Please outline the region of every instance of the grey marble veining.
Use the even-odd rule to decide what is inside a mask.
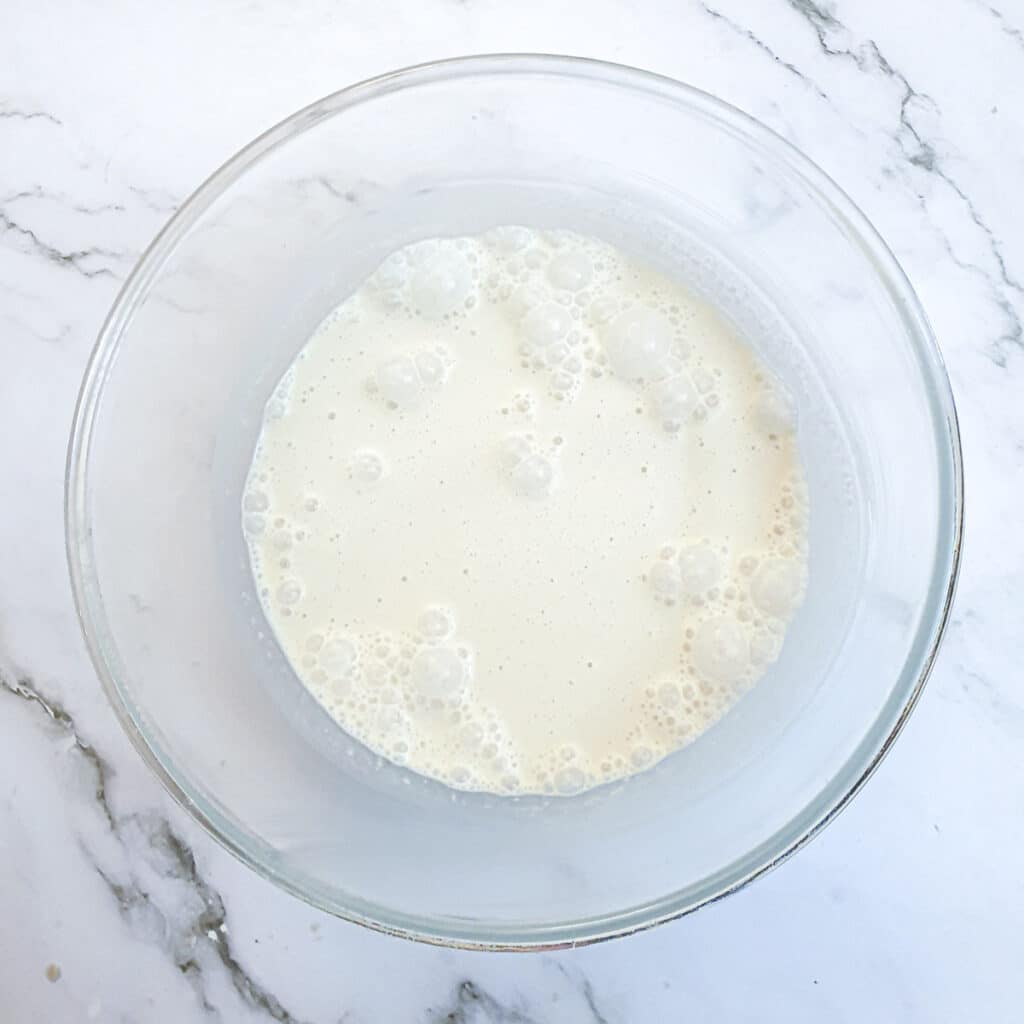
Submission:
[[[1003,1],[794,0],[552,4],[389,0],[372,6],[354,0],[126,6],[114,3],[33,5],[14,0],[0,37],[0,662],[0,990],[11,1022],[291,1021],[312,1024],[623,1024],[641,1021],[1012,1021],[1019,1018],[1024,986],[1019,966],[1024,903],[1018,853],[1024,846],[1024,630],[1024,542],[1017,527],[1024,490],[1024,208],[1017,200],[1024,167],[1024,9]],[[164,795],[116,725],[80,642],[63,561],[62,495],[65,445],[81,374],[100,323],[140,252],[194,187],[256,133],[319,96],[385,69],[462,53],[512,50],[579,53],[641,66],[688,81],[744,108],[808,153],[856,200],[893,248],[923,300],[946,356],[963,426],[968,504],[964,570],[948,638],[923,700],[889,758],[853,805],[806,850],[746,891],[681,922],[623,941],[556,955],[498,956],[432,949],[376,935],[320,914],[262,881],[224,852]]]

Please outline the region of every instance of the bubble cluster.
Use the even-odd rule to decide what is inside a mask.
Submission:
[[[648,575],[649,582],[656,597],[670,606],[685,597],[700,602],[714,589],[721,575],[721,558],[707,542],[687,546],[680,552],[671,544],[663,548],[660,557],[653,565]]]
[[[409,284],[409,296],[412,307],[423,316],[437,320],[463,307],[472,287],[471,271],[466,261],[459,254],[445,253],[433,261],[414,268]]]
[[[708,542],[688,546],[679,553],[678,560],[682,592],[692,598],[702,597],[710,592],[719,581],[722,572],[721,557]]]
[[[649,308],[635,306],[621,313],[610,322],[603,333],[603,342],[611,370],[624,380],[646,382],[659,380],[666,375],[672,363],[672,327],[663,315]]]
[[[485,299],[504,305],[510,318],[520,327],[523,337],[519,353],[524,367],[548,377],[548,394],[571,403],[588,381],[611,374],[634,391],[668,433],[677,433],[689,423],[701,421],[719,402],[713,371],[690,361],[691,346],[683,328],[678,306],[661,296],[630,293],[621,285],[630,272],[620,253],[605,244],[563,232],[537,233],[524,229],[483,236],[498,260],[499,272],[485,280]]]
[[[411,664],[411,675],[417,694],[429,699],[445,700],[457,697],[462,691],[466,682],[466,667],[455,651],[447,647],[434,647],[422,650],[416,655]]]
[[[773,559],[763,563],[752,579],[750,589],[751,598],[756,607],[768,615],[782,619],[790,614],[801,595],[802,585],[800,568],[792,560]]]
[[[555,288],[577,293],[590,282],[593,274],[592,261],[587,253],[575,251],[569,251],[558,254],[549,262],[546,272],[547,279]]]
[[[477,285],[473,265],[475,243],[460,245],[458,239],[431,239],[407,246],[389,256],[368,281],[368,289],[385,308],[404,311],[428,320],[440,320],[462,314],[476,301]]]
[[[663,559],[654,563],[649,573],[649,581],[655,596],[666,604],[674,604],[681,594],[681,576],[678,564],[674,559]]]
[[[264,491],[258,488],[250,488],[245,493],[242,504],[243,510],[243,531],[247,538],[253,540],[263,534],[266,528],[266,513],[269,508],[269,497]]]
[[[556,485],[555,455],[543,453],[532,434],[509,434],[501,442],[498,452],[499,463],[515,493],[525,498],[540,499],[548,496]]]
[[[430,394],[441,389],[446,381],[454,362],[450,352],[441,345],[431,349],[426,349],[413,353],[403,353],[386,358],[379,363],[372,383],[375,389],[390,408],[398,410],[413,410],[422,405]]]
[[[426,606],[409,631],[345,629],[324,625],[305,631],[292,659],[301,665],[304,680],[321,703],[359,739],[402,765],[427,750],[439,762],[432,773],[452,784],[468,785],[482,782],[481,765],[510,781],[518,764],[512,746],[495,714],[480,702],[474,691],[474,663],[472,649],[457,636],[454,612],[442,605]]]
[[[730,555],[727,545],[704,540],[684,546],[665,545],[645,576],[655,602],[677,609],[682,618],[685,639],[678,682],[664,682],[656,691],[657,704],[676,721],[677,707],[684,712],[681,725],[688,727],[703,715],[709,725],[780,656],[783,627],[802,600],[807,581],[802,533],[783,540],[772,530],[762,553]],[[779,507],[791,511],[800,509],[799,490],[789,483]],[[696,704],[687,699],[687,690],[693,690],[690,679],[697,680],[700,698]],[[802,509],[794,521],[802,532]]]
[[[492,229],[484,234],[483,239],[487,245],[500,254],[510,255],[521,251],[529,247],[534,240],[534,232],[523,226],[501,226]]]
[[[428,239],[399,249],[328,319],[273,390],[241,504],[241,521],[262,606],[302,684],[347,732],[386,759],[459,789],[569,796],[646,769],[708,730],[782,654],[785,633],[807,587],[807,492],[796,454],[797,405],[784,385],[723,333],[686,291],[596,239],[514,225],[494,228],[475,238]],[[617,599],[658,644],[661,660],[648,676],[611,676],[612,629],[576,652],[567,678],[527,674],[509,650],[560,648],[563,639],[548,632],[540,594],[588,562],[614,561],[621,546],[629,551]],[[476,552],[458,536],[466,562],[453,570],[451,552],[412,556],[377,526],[387,508],[406,494],[401,526],[416,530],[425,519],[472,525],[451,476],[471,468],[502,514],[510,579],[491,578],[493,594],[468,589]],[[629,471],[648,475],[574,515],[608,519],[608,552],[579,545],[574,518],[547,542],[548,558],[517,562],[517,526],[548,527],[574,495],[587,443],[602,438],[588,486],[602,485],[604,449],[636,435],[640,455]],[[676,469],[686,481],[697,454],[706,467],[723,432],[744,456],[720,465],[680,501],[666,532],[623,521],[621,508]],[[504,368],[478,417],[443,437],[432,425],[455,413],[483,353]],[[726,514],[693,527],[688,516],[727,492],[734,474],[755,480],[758,504],[740,511],[741,531]],[[424,473],[434,450],[466,461]],[[507,620],[532,627],[493,647]],[[322,443],[329,457],[311,461],[303,447]],[[618,414],[606,430],[583,417]],[[410,480],[430,479],[431,493],[417,493]],[[439,599],[421,604],[423,586],[434,586]],[[652,490],[652,515],[664,495]],[[514,590],[512,575],[532,589]]]
[[[425,389],[414,360],[411,356],[403,354],[386,359],[378,366],[375,378],[377,387],[384,400],[394,408],[414,408],[422,402],[425,394]]]
[[[701,622],[696,629],[693,645],[693,661],[698,673],[712,682],[730,684],[739,683],[750,667],[749,639],[746,632],[738,622],[725,616],[717,616]]]
[[[653,415],[661,422],[664,429],[671,433],[677,432],[692,418],[697,406],[697,394],[689,376],[685,371],[681,371],[652,385],[649,391]]]

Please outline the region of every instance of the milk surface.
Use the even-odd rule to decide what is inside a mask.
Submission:
[[[261,601],[274,633],[299,678],[341,727],[382,756],[456,788],[507,794],[570,794],[644,769],[699,736],[733,705],[777,657],[807,581],[807,499],[790,398],[723,317],[686,288],[593,238],[509,226],[476,237],[420,241],[393,254],[313,335],[271,396],[246,486],[241,517]]]

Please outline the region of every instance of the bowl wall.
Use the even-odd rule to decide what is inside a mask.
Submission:
[[[815,830],[860,785],[890,741],[924,681],[948,608],[958,555],[961,487],[955,416],[941,360],[911,289],[886,248],[845,196],[799,154],[744,115],[685,86],[628,69],[564,58],[493,57],[443,63],[385,77],[329,97],[274,128],[229,162],[195,194],[146,254],[109,316],[85,382],[69,459],[68,544],[83,627],[104,683],[134,740],[174,794],[223,842],[263,873],[315,904],[350,919],[438,941],[515,946],[585,941],[641,927],[700,906],[772,865]],[[240,496],[266,399],[284,369],[318,324],[390,251],[416,238],[476,232],[503,222],[569,228],[601,236],[683,277],[728,313],[798,400],[800,440],[810,485],[811,555],[809,594],[770,673],[716,727],[645,774],[571,799],[503,799],[457,793],[384,763],[344,735],[305,692],[278,651],[253,590],[240,523]]]

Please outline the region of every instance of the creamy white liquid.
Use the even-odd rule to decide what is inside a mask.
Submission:
[[[789,399],[713,307],[606,244],[572,234],[507,227],[476,238],[435,239],[400,249],[322,324],[286,374],[268,406],[244,496],[243,523],[264,611],[297,675],[340,726],[379,754],[457,788],[506,793],[570,793],[642,770],[704,732],[751,686],[779,654],[787,623],[804,595],[807,554],[806,491]]]

